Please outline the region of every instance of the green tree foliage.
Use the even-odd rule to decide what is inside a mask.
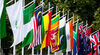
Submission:
[[[94,15],[95,21],[93,21],[93,29],[98,30],[100,30],[100,6],[96,11]]]

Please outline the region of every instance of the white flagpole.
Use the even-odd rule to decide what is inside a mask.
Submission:
[[[13,55],[17,55],[16,54],[15,52],[17,51],[15,51],[16,47],[15,45],[13,48]]]
[[[64,15],[64,7],[63,9],[63,17]],[[63,53],[60,54],[63,55]]]
[[[16,46],[14,46],[13,49],[13,55],[16,55]],[[16,3],[16,0],[13,1]]]
[[[43,12],[43,0],[42,1],[42,14]],[[42,49],[40,49],[40,55],[42,55]]]
[[[50,55],[50,46],[48,46],[48,55]],[[50,11],[50,1],[49,3],[49,13]]]
[[[6,3],[7,5],[13,1],[14,0],[10,0],[10,1]]]
[[[68,10],[67,21],[69,18],[69,12]],[[66,51],[66,55],[68,55],[68,51]]]
[[[74,13],[73,15],[73,27],[74,25]],[[73,49],[72,51],[72,55],[73,55]]]
[[[34,47],[32,47],[32,55],[34,55]]]
[[[24,55],[24,47],[22,47],[22,55]],[[23,3],[23,8],[25,5],[25,0],[23,0],[22,5]],[[24,8],[23,9],[24,11]]]

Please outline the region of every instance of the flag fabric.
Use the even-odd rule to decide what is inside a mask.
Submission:
[[[10,22],[13,33],[14,37],[14,41],[11,47],[16,45],[20,43],[22,41],[21,32],[23,21],[22,22],[23,16],[22,3],[22,1],[20,0],[18,2],[6,8],[7,10],[8,15]],[[16,12],[15,13],[15,11],[16,11]]]
[[[33,27],[32,28],[33,21],[32,23],[33,20],[32,19],[28,22],[24,24],[24,23],[23,19],[24,21],[23,17],[23,13],[22,0],[19,0],[19,1],[12,5],[8,7],[7,6],[7,11],[9,18],[12,29],[14,37],[14,41],[11,47],[16,45],[23,41],[24,39],[27,35],[32,29]],[[16,12],[15,13],[15,11],[16,11]],[[27,43],[26,42],[26,44],[27,44]]]
[[[29,33],[28,33],[24,39],[24,41],[22,43],[22,47],[24,47],[30,44],[31,42],[32,44],[33,34],[33,26],[34,14],[35,8],[34,10],[35,6],[35,3],[34,3],[28,7],[24,10],[23,11],[23,21],[24,19],[23,23],[25,24],[31,21],[32,19],[32,24],[29,24],[31,25],[27,27],[32,28]],[[27,29],[27,28],[26,27],[26,29]]]
[[[73,55],[77,55],[76,54],[78,51],[78,34],[79,22],[77,22],[76,25],[73,26]]]
[[[0,0],[0,17],[1,19],[1,15],[3,10],[4,4],[4,0]]]
[[[78,30],[78,55],[83,55],[83,24],[80,24]]]
[[[88,32],[87,27],[83,29],[83,46],[84,50],[83,51],[84,55],[87,55],[87,52],[88,48],[87,50],[88,45],[87,47],[87,42]]]
[[[100,46],[99,37],[100,39],[99,34],[99,32],[96,33],[92,36],[90,38],[91,43],[92,42],[94,53],[91,54],[96,55],[98,55],[100,52],[98,52],[98,48],[99,50],[98,46]]]
[[[59,50],[59,24],[60,14],[59,14],[51,20],[51,25],[50,36],[51,42],[50,40],[51,47],[51,51],[52,53],[58,50]]]
[[[66,33],[67,45],[67,51],[72,51],[73,47],[73,23],[72,25],[73,21],[71,19],[66,25],[65,27],[66,31],[65,29]]]
[[[49,13],[43,16],[42,21],[42,38],[43,42],[42,42],[40,50],[41,49],[42,49],[48,46],[50,46],[50,31],[51,21],[52,15],[52,11],[49,12]]]
[[[92,55],[91,47],[92,47],[90,40],[91,30],[91,28],[88,28],[88,32],[87,36],[88,34],[87,39],[87,55]]]
[[[65,46],[67,45],[66,41],[65,28],[66,21],[66,17],[63,17],[60,21],[59,25],[60,31],[59,29],[60,33],[59,31],[60,35],[60,39],[59,40],[60,44],[59,48],[60,46],[60,50],[62,50],[63,54],[65,52],[67,51],[65,51],[67,47]]]
[[[100,55],[100,33],[98,31],[98,48],[97,46],[98,50],[98,55]]]
[[[36,19],[33,19],[34,26],[33,33],[33,41],[30,45],[29,48],[35,47],[36,46],[40,44],[42,44],[42,7],[40,7],[40,8],[36,10],[34,14],[35,18]]]
[[[6,37],[7,33],[6,32],[6,0],[0,0],[0,39]]]

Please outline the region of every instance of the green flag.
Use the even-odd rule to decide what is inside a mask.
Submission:
[[[2,5],[3,4],[2,10],[1,9],[1,5],[0,8],[0,12],[1,10],[2,12],[1,14],[0,17],[1,15],[0,20],[0,39],[6,37],[7,33],[6,35],[6,0],[3,0],[3,1]],[[1,1],[2,1],[2,0],[1,0]]]
[[[78,32],[79,22],[77,22],[73,27],[73,54],[75,55],[78,51]]]
[[[34,10],[35,6],[35,3],[32,4],[32,5],[27,8],[23,11],[23,19],[24,17],[23,21],[24,19],[23,23],[25,24],[29,22],[34,15],[35,8]],[[24,47],[30,44],[31,42],[32,44],[33,34],[33,30],[31,30],[26,37],[25,37],[23,42],[22,43],[22,47]]]
[[[62,52],[66,52],[66,47],[67,49],[66,44],[67,46],[66,40],[65,29],[66,17],[63,17],[60,21],[60,26],[59,24],[60,30],[60,50],[62,50]]]

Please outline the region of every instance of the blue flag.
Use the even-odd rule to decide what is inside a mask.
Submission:
[[[83,55],[83,24],[81,24],[80,26],[79,24],[78,35],[78,55]]]

